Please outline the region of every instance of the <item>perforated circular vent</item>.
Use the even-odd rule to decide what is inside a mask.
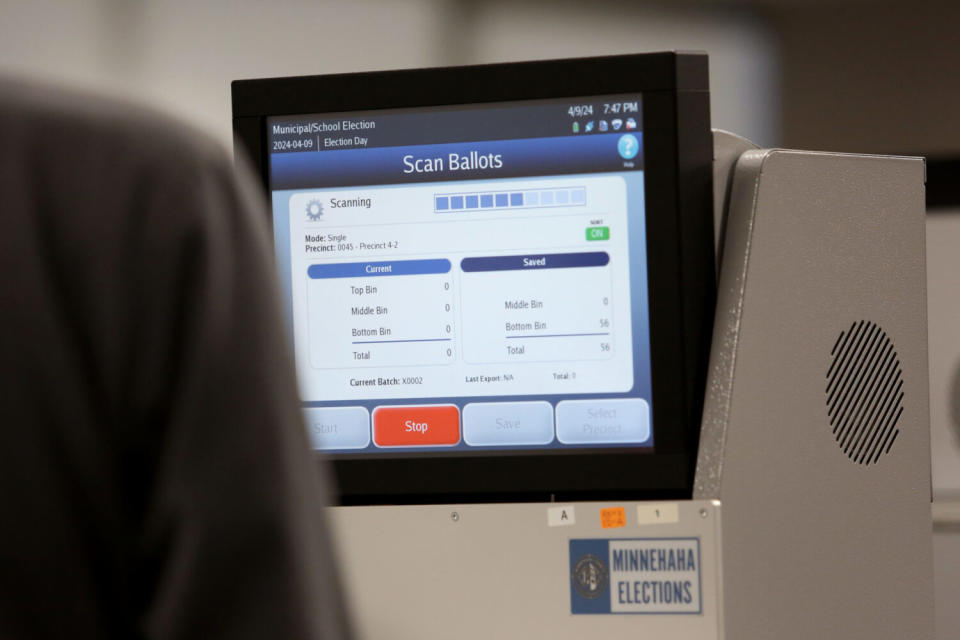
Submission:
[[[838,444],[846,455],[856,463],[866,465],[873,464],[890,451],[899,433],[897,426],[903,410],[903,382],[901,365],[892,341],[876,323],[861,320],[839,335],[831,352],[832,362],[827,372],[826,401],[831,428]]]

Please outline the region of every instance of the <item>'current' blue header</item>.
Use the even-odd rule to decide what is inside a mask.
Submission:
[[[272,190],[342,187],[365,185],[445,181],[606,172],[643,169],[642,132],[629,132],[572,137],[558,137],[373,148],[318,152],[314,151],[272,154],[270,160]]]

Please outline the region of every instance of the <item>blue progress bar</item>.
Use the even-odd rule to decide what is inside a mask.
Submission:
[[[439,194],[434,195],[434,212],[468,211],[478,209],[507,209],[579,206],[586,204],[586,187],[565,187],[560,188],[497,192],[479,192],[473,193]]]

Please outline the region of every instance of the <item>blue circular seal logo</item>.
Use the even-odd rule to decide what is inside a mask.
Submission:
[[[635,158],[638,154],[640,146],[639,142],[635,135],[631,134],[623,134],[618,141],[618,151],[622,158],[628,160]]]
[[[587,554],[579,559],[574,566],[571,577],[574,588],[581,597],[588,599],[595,599],[599,597],[606,591],[608,580],[608,571],[606,565],[597,555]]]

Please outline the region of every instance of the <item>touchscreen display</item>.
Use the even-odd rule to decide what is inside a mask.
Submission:
[[[653,450],[650,348],[641,95],[616,95],[520,102],[275,117],[267,119],[275,247],[307,425],[315,447],[340,455],[436,454],[511,450],[630,447]]]

